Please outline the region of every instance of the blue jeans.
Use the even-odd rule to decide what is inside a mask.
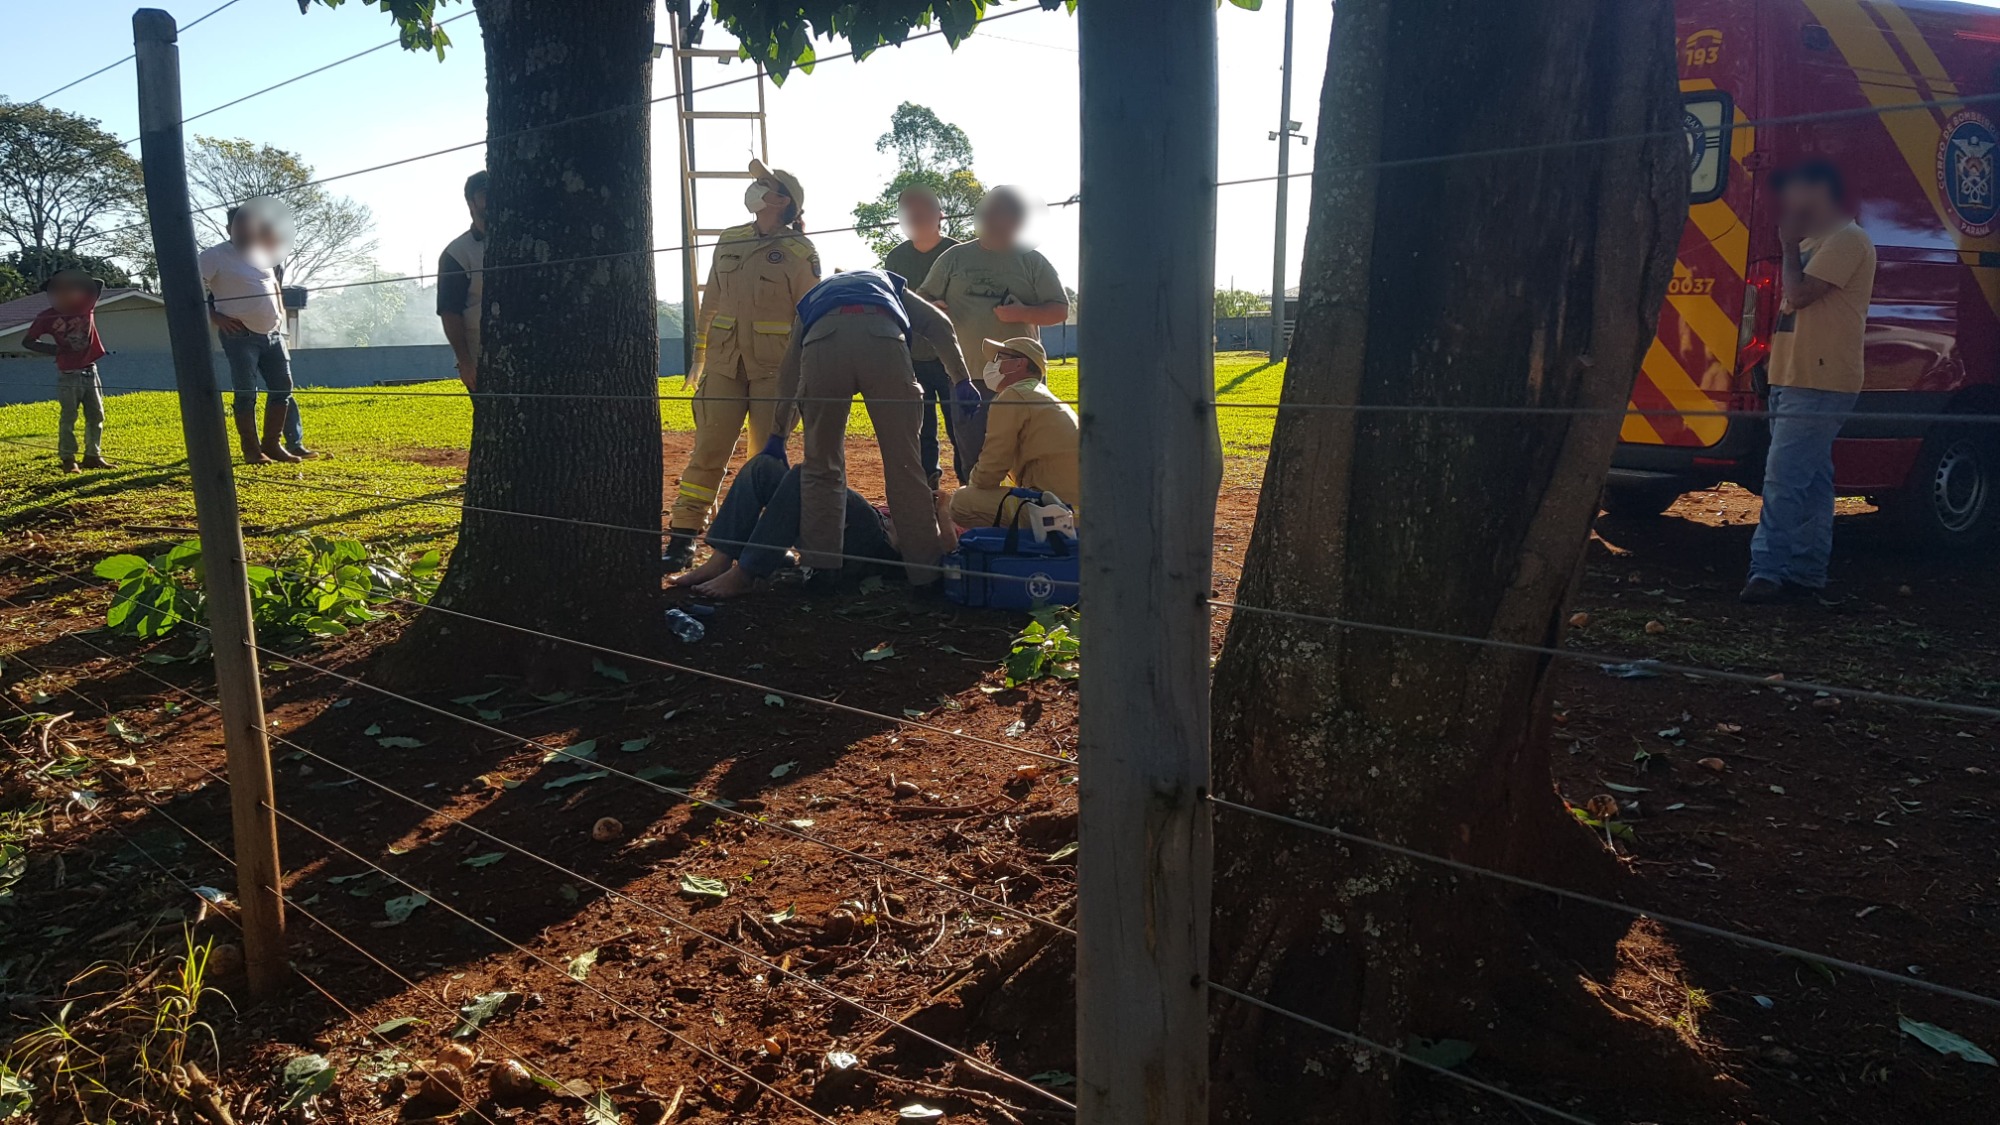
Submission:
[[[1770,387],[1767,407],[1771,431],[1759,523],[1752,539],[1750,577],[1818,589],[1825,586],[1833,538],[1834,499],[1833,443],[1859,394],[1798,387]]]
[[[751,457],[736,474],[704,539],[718,553],[734,559],[743,570],[755,577],[767,577],[786,563],[786,553],[799,542],[801,468],[789,468],[774,457],[760,455]],[[846,495],[847,510],[842,554],[893,562],[898,556],[882,531],[882,520],[865,498],[850,488]]]
[[[237,417],[257,417],[257,383],[260,376],[272,399],[282,398],[287,404],[287,418],[283,431],[283,444],[289,450],[303,449],[302,428],[298,406],[292,395],[293,383],[289,355],[281,331],[268,334],[221,335],[220,342],[229,367],[234,396],[233,407]]]
[[[919,384],[923,389],[924,412],[919,441],[920,466],[925,470],[928,480],[934,489],[941,477],[938,423],[941,406],[944,417],[944,434],[954,442],[955,473],[957,458],[950,376],[940,360],[912,360],[912,368]],[[962,485],[965,474],[959,474]]]

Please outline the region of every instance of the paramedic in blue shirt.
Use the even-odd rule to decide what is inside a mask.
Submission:
[[[910,348],[912,333],[932,343],[955,387],[971,377],[949,319],[921,299],[906,294],[904,278],[881,270],[859,270],[838,274],[814,286],[799,302],[789,344],[779,369],[778,409],[765,451],[781,456],[796,411],[805,424],[799,543],[809,590],[826,590],[839,581],[845,513],[844,439],[853,395],[862,395],[877,436],[888,504],[909,583],[920,590],[936,590],[945,538],[920,452],[923,393],[914,373]]]

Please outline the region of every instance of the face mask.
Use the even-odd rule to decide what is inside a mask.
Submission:
[[[1000,360],[996,358],[987,362],[982,372],[982,380],[989,390],[996,392],[1000,390],[1004,377],[1002,373]]]
[[[755,183],[753,183],[746,188],[744,203],[747,210],[752,213],[756,213],[764,207],[767,193],[767,189]]]

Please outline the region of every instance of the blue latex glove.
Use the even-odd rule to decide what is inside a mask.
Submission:
[[[970,379],[953,385],[952,394],[955,407],[960,417],[971,417],[976,415],[982,404],[982,396],[976,384]]]
[[[781,434],[773,434],[760,452],[761,456],[775,457],[781,464],[789,466],[787,451],[787,435]]]

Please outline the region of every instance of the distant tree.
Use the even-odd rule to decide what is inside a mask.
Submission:
[[[31,290],[39,289],[41,282],[59,270],[80,269],[93,276],[103,279],[108,287],[117,288],[134,287],[135,279],[117,263],[109,259],[92,255],[46,248],[32,248],[7,254],[6,264],[24,278]]]
[[[683,337],[683,310],[680,304],[656,300],[656,322],[661,339],[678,339]]]
[[[1075,289],[1065,286],[1065,291],[1070,311],[1066,323],[1074,324],[1078,323],[1079,295]]]
[[[314,169],[297,154],[265,143],[196,135],[188,155],[188,179],[198,238],[205,245],[226,240],[226,209],[254,196],[279,195],[291,209],[295,225],[293,247],[287,262],[286,283],[300,285],[345,280],[373,269],[377,241],[371,236],[375,225],[369,207],[310,183]]]
[[[13,104],[0,99],[0,240],[10,241],[18,252],[40,249],[70,252],[110,249],[111,232],[132,218],[143,190],[139,163],[96,120],[35,104]],[[43,277],[32,275],[28,278],[38,286]]]
[[[1268,315],[1271,304],[1267,295],[1234,288],[1228,289],[1218,289],[1215,294],[1215,315],[1218,319]]]
[[[0,303],[31,295],[35,288],[17,268],[8,263],[0,263]]]
[[[422,295],[413,282],[387,280],[394,276],[377,268],[372,268],[352,285],[324,294],[314,294],[301,318],[301,329],[314,346],[355,347],[382,346],[402,342],[391,337],[390,332],[401,324],[405,310],[413,295]]]
[[[879,259],[903,240],[898,225],[898,197],[911,186],[926,186],[938,195],[946,215],[945,234],[957,240],[972,238],[972,213],[985,190],[971,169],[974,150],[963,129],[940,119],[930,108],[906,101],[892,113],[891,130],[877,139],[877,152],[895,152],[898,171],[875,200],[858,204],[853,211],[860,234]]]

